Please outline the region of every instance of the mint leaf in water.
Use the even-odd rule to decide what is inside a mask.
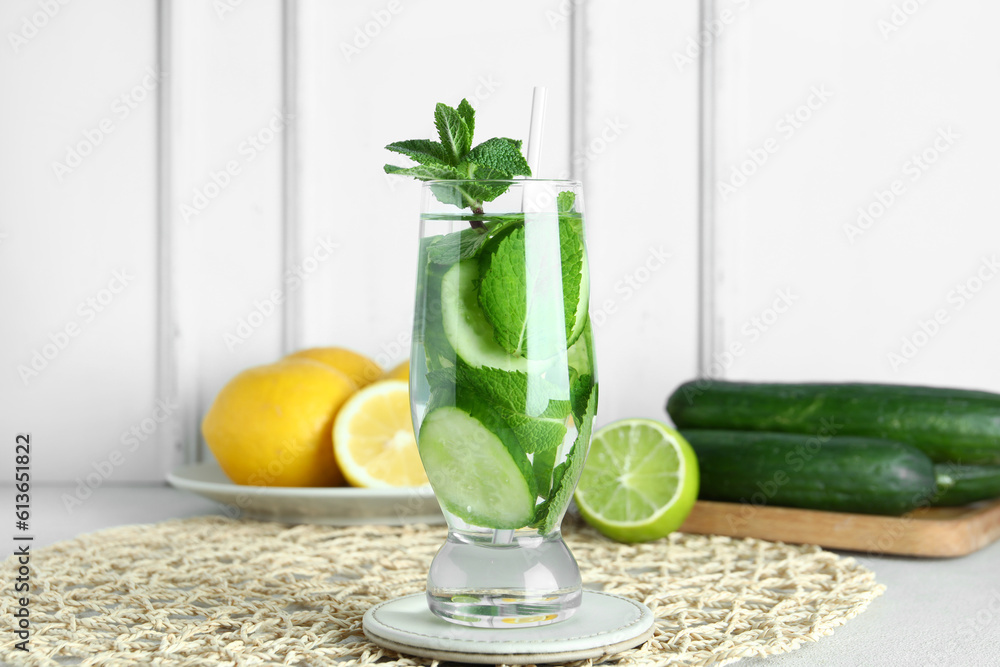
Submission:
[[[426,376],[434,405],[461,405],[465,410],[481,405],[481,411],[491,415],[514,435],[519,447],[526,453],[544,452],[555,448],[562,443],[567,431],[566,418],[569,412],[568,401],[549,401],[541,416],[535,417],[526,414],[525,402],[527,378],[524,373],[508,372],[490,368],[473,369],[460,362],[455,366],[428,371]]]
[[[532,358],[544,358],[556,352],[554,340],[530,341],[531,328],[528,324],[530,318],[541,316],[541,312],[533,313],[533,309],[541,311],[547,304],[541,304],[538,299],[552,286],[529,284],[526,272],[526,231],[522,226],[506,236],[493,253],[481,260],[484,264],[480,286],[479,299],[484,314],[494,329],[494,338],[508,353],[525,356],[532,351]],[[565,342],[572,343],[578,308],[583,296],[583,253],[582,236],[576,219],[560,216],[558,226],[561,269],[556,270],[556,277],[561,273],[563,314],[565,322]],[[531,351],[528,346],[541,344],[544,349]],[[546,327],[540,327],[543,334],[550,333]],[[542,270],[543,280],[549,277]]]
[[[557,207],[559,213],[567,213],[574,212],[576,194],[571,191],[564,191],[557,194]]]
[[[481,214],[483,203],[497,198],[509,189],[508,183],[489,183],[490,180],[508,180],[515,176],[531,176],[531,171],[520,152],[521,142],[505,138],[493,138],[472,149],[472,142],[475,125],[475,112],[468,100],[463,99],[456,109],[441,103],[436,105],[434,118],[440,142],[420,139],[395,142],[385,147],[389,150],[405,155],[423,166],[404,168],[391,165],[383,166],[386,173],[410,176],[420,180],[464,180],[461,184],[434,184],[431,189],[440,202],[462,208],[469,208]],[[478,226],[473,220],[472,227]]]
[[[559,419],[539,418],[529,417],[523,414],[499,412],[517,437],[525,453],[536,453],[555,449],[562,443],[567,431],[564,421]]]
[[[414,336],[415,340],[424,344],[425,351],[426,367],[431,370],[438,369],[451,364],[456,357],[444,329],[441,317],[419,316],[415,319]],[[429,267],[426,272],[421,271],[419,275],[416,305],[416,312],[420,314],[433,313],[440,313],[442,308],[442,277],[446,268],[427,264],[425,257],[429,251],[432,239],[421,240],[421,263]]]
[[[527,319],[529,315],[531,294],[525,273],[525,231],[521,228],[514,231],[501,242],[490,258],[481,280],[479,298],[484,314],[494,329],[494,338],[507,352],[517,355],[525,355],[527,351]]]
[[[584,374],[578,376],[571,384],[571,391],[572,411],[575,419],[579,426],[579,421],[584,418],[590,395],[595,385],[594,378],[591,374]]]
[[[498,240],[520,220],[515,217],[499,216],[482,220],[482,227],[466,229],[440,236],[432,237],[428,245],[427,260],[437,264],[450,265],[456,262],[477,257],[486,247],[492,247],[491,241]]]
[[[478,253],[479,249],[489,238],[488,225],[495,225],[495,223],[486,223],[483,228],[471,228],[441,236],[434,237],[428,247],[427,258],[432,263],[444,265],[450,265],[454,263],[474,256]]]
[[[530,376],[520,371],[506,371],[486,366],[474,369],[459,360],[455,370],[458,383],[475,391],[494,404],[507,411],[538,417],[563,419],[570,411],[570,403],[559,396],[558,388],[537,375]]]
[[[560,238],[560,257],[562,264],[562,285],[564,296],[564,311],[567,339],[572,345],[573,332],[577,324],[578,310],[581,304],[581,299],[589,300],[589,294],[582,294],[583,286],[583,265],[584,255],[582,241],[582,225],[581,220],[560,216],[559,228]]]
[[[556,469],[555,460],[559,448],[553,448],[533,454],[532,466],[535,476],[536,487],[540,496],[546,500],[536,508],[536,524],[543,519],[547,511],[553,485],[553,476]]]
[[[551,489],[546,501],[536,509],[536,524],[543,536],[558,528],[562,517],[560,511],[552,511],[564,509],[568,505],[587,457],[592,433],[593,421],[597,411],[598,395],[598,385],[594,384],[588,397],[586,406],[574,444],[566,460],[556,467],[553,471]],[[538,479],[537,469],[534,478]]]
[[[570,412],[570,397],[539,375],[528,375],[522,372],[501,370],[489,367],[472,368],[459,360],[454,369],[458,392],[472,393],[489,403],[516,435],[525,453],[535,453],[549,450],[561,444],[566,434],[566,418]]]

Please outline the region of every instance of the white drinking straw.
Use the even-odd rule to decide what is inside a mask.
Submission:
[[[533,178],[539,178],[540,157],[544,120],[546,89],[542,86],[533,87],[532,106],[530,119],[528,139],[525,147],[526,153],[526,159]],[[525,207],[528,202],[529,188],[527,184],[522,190],[522,210],[527,211]]]
[[[529,131],[526,147],[526,160],[534,178],[538,178],[539,160],[542,141],[542,132],[544,120],[545,100],[546,89],[541,86],[535,86],[533,90],[532,104]],[[491,543],[501,545],[511,544],[515,530],[505,529],[495,529],[493,535]],[[527,187],[522,192],[522,211],[527,195]]]
[[[544,118],[546,91],[545,87],[535,86],[533,90],[532,104],[529,131],[526,147],[526,159],[534,178],[539,178],[540,155],[541,149]]]

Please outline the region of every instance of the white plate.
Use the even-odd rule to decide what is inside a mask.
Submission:
[[[433,523],[439,524],[445,521],[430,486],[392,489],[366,489],[346,487],[303,488],[247,486],[231,483],[215,462],[204,462],[181,467],[167,476],[168,482],[175,487],[207,497],[220,503],[225,514],[233,518],[242,517],[291,523],[309,523],[329,525],[339,525]]]

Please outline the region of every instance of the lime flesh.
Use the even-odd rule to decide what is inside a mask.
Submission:
[[[607,537],[624,542],[642,542],[661,538],[680,527],[692,509],[698,494],[699,474],[696,457],[690,446],[678,432],[655,420],[643,419],[624,419],[605,426],[594,435],[589,455],[575,494],[576,502],[584,519]]]

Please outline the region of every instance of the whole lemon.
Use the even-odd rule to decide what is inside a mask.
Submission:
[[[408,360],[401,363],[385,373],[382,379],[392,379],[408,381],[409,379],[409,371],[410,365]]]
[[[334,419],[340,408],[355,390],[355,385],[347,376],[323,364],[306,359],[286,359],[273,364],[247,369],[230,380],[217,395],[202,423],[202,434],[225,474],[235,483],[260,486],[299,487],[335,486],[344,484],[344,478],[334,458],[331,432]]]
[[[316,347],[298,351],[287,356],[286,359],[306,358],[320,362],[334,368],[347,376],[360,388],[365,386],[381,378],[383,373],[382,368],[371,359],[361,354],[345,348],[337,347]]]

